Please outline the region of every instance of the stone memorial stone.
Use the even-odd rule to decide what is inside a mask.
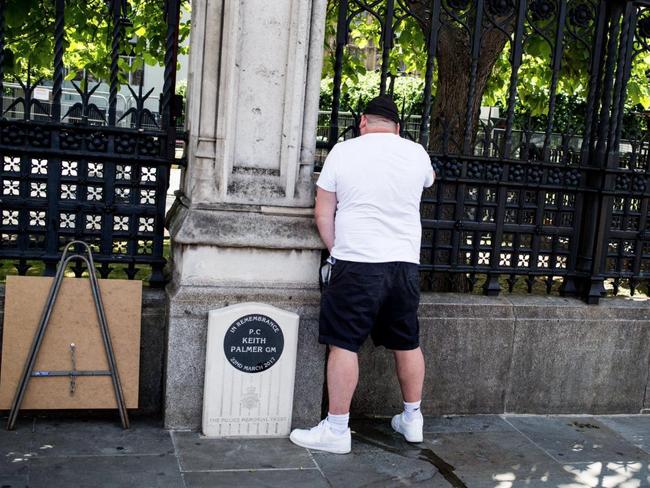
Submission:
[[[296,360],[299,315],[269,305],[257,303],[243,303],[209,311],[203,408],[203,434],[209,437],[252,437],[285,436],[290,434]]]

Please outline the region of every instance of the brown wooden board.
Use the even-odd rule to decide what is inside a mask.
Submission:
[[[89,281],[83,278],[64,278],[36,361],[35,370],[72,370],[70,343],[76,345],[76,370],[108,370],[108,364]],[[53,278],[48,277],[8,276],[6,281],[2,352],[0,371],[0,409],[9,409],[27,358]],[[99,284],[114,352],[127,408],[138,408],[142,281],[109,279],[99,280]],[[70,395],[70,377],[31,378],[20,409],[60,409],[117,408],[112,381],[109,376],[97,377],[77,377],[75,395]]]

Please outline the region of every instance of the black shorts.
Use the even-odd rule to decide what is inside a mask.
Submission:
[[[365,263],[337,260],[332,269],[329,285],[323,290],[320,311],[319,342],[356,352],[370,334],[376,347],[382,345],[390,350],[411,350],[419,347],[419,324],[417,314],[420,297],[418,264],[403,262]]]

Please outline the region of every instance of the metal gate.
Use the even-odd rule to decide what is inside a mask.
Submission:
[[[334,2],[338,17],[332,53],[334,70],[329,135],[318,144],[325,151],[340,139],[356,135],[355,125],[339,127],[339,112],[358,110],[356,106],[341,106],[345,60],[352,21],[362,15],[380,24],[379,92],[391,92],[397,73],[390,68],[400,31],[409,19],[417,21],[426,44],[423,99],[418,131],[403,130],[403,136],[419,141],[428,149],[438,178],[434,188],[425,192],[421,209],[423,229],[421,267],[424,284],[431,283],[435,272],[465,277],[470,287],[480,286],[489,296],[522,282],[529,291],[538,286],[570,296],[580,296],[594,304],[605,294],[605,283],[615,295],[623,283],[633,292],[640,286],[647,286],[650,275],[649,148],[647,119],[641,135],[622,139],[628,83],[634,59],[650,51],[650,4],[646,1],[606,0],[341,0]],[[532,36],[539,38],[550,56],[546,59],[548,103],[544,130],[536,130],[515,118],[522,67]],[[578,131],[558,131],[558,85],[571,58],[566,54],[571,46],[583,46],[589,60],[584,82],[588,93]],[[491,43],[509,50],[507,100],[502,119],[479,120],[481,71],[489,50],[489,36],[502,38]],[[443,42],[463,43],[466,72],[459,83],[464,83],[464,107],[455,114],[434,111],[445,95],[433,79],[458,61],[446,59]],[[403,113],[402,128],[408,127],[413,114]]]
[[[179,106],[175,93],[180,0],[164,0],[165,32],[164,82],[161,91],[159,118],[144,106],[150,94],[129,86],[136,104],[129,110],[118,110],[119,63],[125,24],[129,22],[128,1],[110,0],[98,4],[106,10],[112,34],[107,42],[110,55],[110,73],[107,111],[98,108],[91,97],[101,82],[86,81],[75,85],[79,101],[68,108],[61,102],[66,69],[64,65],[66,0],[50,0],[55,12],[52,35],[54,39],[51,103],[45,103],[35,96],[41,82],[28,73],[25,79],[6,79],[2,70],[5,41],[5,16],[6,0],[0,0],[0,95],[4,84],[15,82],[21,87],[21,94],[3,107],[0,119],[0,183],[1,187],[0,260],[13,259],[20,274],[27,273],[33,260],[44,261],[46,274],[53,275],[63,247],[71,240],[83,240],[91,246],[102,277],[109,277],[112,263],[122,264],[128,277],[133,279],[142,265],[151,268],[150,285],[163,285],[163,244],[165,201],[171,163],[175,162],[176,122]]]

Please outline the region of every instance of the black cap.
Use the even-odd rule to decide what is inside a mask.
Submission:
[[[396,105],[392,98],[388,95],[381,95],[369,101],[364,112],[365,115],[378,115],[389,119],[397,124],[399,121],[399,113]]]

